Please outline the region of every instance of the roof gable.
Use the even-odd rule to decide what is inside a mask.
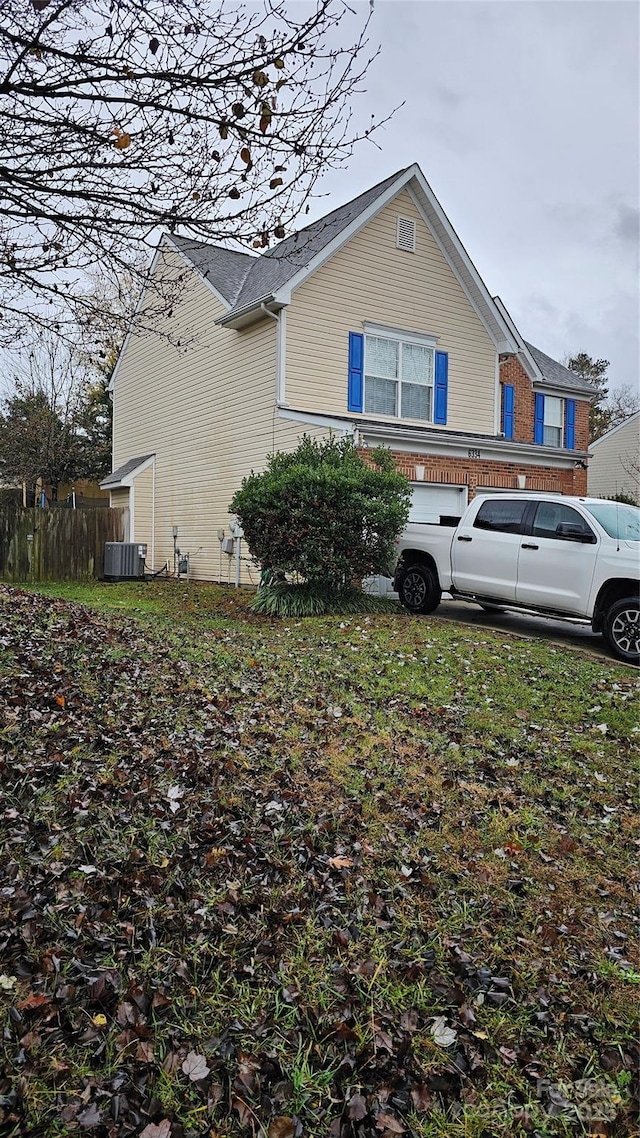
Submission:
[[[370,209],[407,171],[401,170],[347,203],[285,239],[272,249],[256,259],[239,293],[233,311],[238,312],[274,295],[282,287],[290,284],[291,280],[302,270],[307,270],[318,255],[324,251],[354,223],[367,214]]]
[[[259,317],[262,304],[267,303],[276,309],[289,303],[293,291],[406,187],[410,189],[418,209],[499,351],[515,351],[508,328],[419,167],[415,164],[392,175],[303,229],[293,234],[265,253],[256,257],[185,238],[171,236],[170,240],[228,303],[229,310],[217,323],[238,327]]]
[[[517,346],[517,354],[534,387],[547,387],[570,392],[585,399],[591,399],[595,393],[593,386],[586,380],[523,339],[501,299],[497,296],[493,298],[496,307],[509,327]]]
[[[592,398],[593,386],[566,367],[523,339],[499,298],[491,296],[418,165],[414,164],[399,171],[303,229],[296,232],[259,257],[171,234],[170,239],[181,254],[190,261],[226,303],[229,310],[216,322],[238,328],[256,317],[265,302],[277,308],[289,303],[292,292],[402,191],[406,188],[445,258],[500,353],[517,354],[534,384],[571,392],[584,398]]]

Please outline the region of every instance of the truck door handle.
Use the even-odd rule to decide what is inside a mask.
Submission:
[[[521,547],[521,548],[525,549],[538,550],[539,546],[537,544],[529,543],[523,543]]]
[[[470,542],[472,541],[472,537],[467,535],[457,536],[458,541]]]

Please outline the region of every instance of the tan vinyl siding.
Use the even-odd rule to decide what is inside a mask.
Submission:
[[[130,540],[147,544],[147,563],[150,567],[153,563],[154,527],[154,469],[153,464],[134,477],[133,486],[133,508],[132,512],[133,522],[133,531]]]
[[[125,513],[123,516],[123,541],[130,541],[130,513],[129,509],[130,499],[130,492],[128,487],[126,488],[119,488],[111,490],[109,494],[109,507],[125,509]]]
[[[277,321],[268,318],[242,332],[218,327],[214,321],[226,311],[197,273],[190,273],[174,306],[169,325],[173,339],[183,339],[186,347],[174,347],[163,338],[145,333],[131,337],[119,365],[114,384],[114,469],[137,455],[155,453],[155,534],[151,528],[151,467],[134,479],[134,539],[149,543],[147,562],[156,570],[166,562],[173,568],[173,525],[178,527],[177,546],[190,556],[193,578],[218,580],[220,560],[217,528],[229,529],[228,504],[246,473],[264,468],[267,454],[273,449],[294,448],[304,428],[275,418]],[[165,257],[165,271],[178,275],[182,270],[177,255],[170,253]],[[258,582],[258,572],[243,568],[242,580]],[[222,578],[227,580],[227,557],[222,557]]]
[[[609,497],[622,493],[634,496],[640,495],[640,415],[634,415],[628,421],[593,445],[588,471],[588,494],[598,497]]]
[[[343,413],[347,410],[348,332],[362,332],[365,321],[438,337],[437,348],[449,353],[448,428],[493,433],[496,391],[496,352],[493,343],[406,190],[400,194],[294,293],[287,314],[286,399],[290,406],[316,412]],[[415,253],[396,249],[397,216],[413,219],[417,225]]]
[[[127,508],[129,505],[129,488],[119,488],[110,491],[110,506],[117,508]]]

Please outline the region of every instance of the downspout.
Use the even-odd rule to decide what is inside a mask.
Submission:
[[[156,488],[155,465],[155,456],[154,456],[152,468],[152,502],[151,547],[151,559],[152,571],[155,571],[155,494]]]
[[[494,433],[497,437],[501,432],[501,394],[500,371],[500,355],[496,350],[495,371],[494,409]]]
[[[276,345],[276,408],[285,404],[285,347],[286,325],[286,309],[281,309],[279,313],[274,313],[262,302],[260,308],[263,313],[275,320],[278,326]]]

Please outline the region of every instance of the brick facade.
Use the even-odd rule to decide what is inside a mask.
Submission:
[[[478,488],[555,493],[571,496],[587,495],[587,469],[570,463],[564,468],[543,464],[527,464],[513,460],[503,461],[482,458],[448,457],[426,453],[428,441],[425,437],[425,452],[406,453],[392,450],[398,469],[413,482],[421,481],[434,484],[444,484],[467,487],[469,502],[474,498]],[[535,395],[531,380],[515,355],[500,358],[500,381],[514,387],[514,441],[534,444]],[[576,398],[575,451],[584,453],[589,450],[589,401]],[[425,468],[423,478],[417,479],[416,466]],[[490,446],[495,451],[501,446],[498,438]],[[363,448],[360,453],[368,460],[371,452]],[[523,475],[526,480],[524,488],[520,485]],[[554,448],[548,448],[551,457]]]
[[[587,494],[587,470],[580,468],[564,469],[539,465],[525,465],[515,462],[504,462],[437,456],[417,452],[413,453],[398,452],[392,450],[398,469],[412,481],[416,481],[416,466],[424,466],[424,482],[468,487],[468,500],[472,500],[478,487],[490,487],[507,491],[519,489],[518,475],[526,475],[525,490],[558,493],[565,495],[579,496]],[[360,452],[366,460],[371,456],[366,449]]]
[[[526,475],[526,490],[560,493],[566,495],[584,495],[587,491],[587,471],[581,468],[564,469],[533,465],[525,465],[515,462],[500,462],[488,460],[461,459],[450,457],[432,456],[416,453],[393,452],[398,467],[412,482],[416,480],[415,465],[424,466],[424,482],[467,486],[469,501],[473,498],[478,487],[490,487],[507,491],[519,488],[518,475]]]
[[[508,356],[500,358],[500,382],[514,386],[515,407],[514,424],[514,441],[533,443],[534,439],[535,396],[530,379],[516,356]],[[575,449],[583,452],[588,450],[589,436],[588,415],[589,411],[589,401],[582,399],[576,399]]]

